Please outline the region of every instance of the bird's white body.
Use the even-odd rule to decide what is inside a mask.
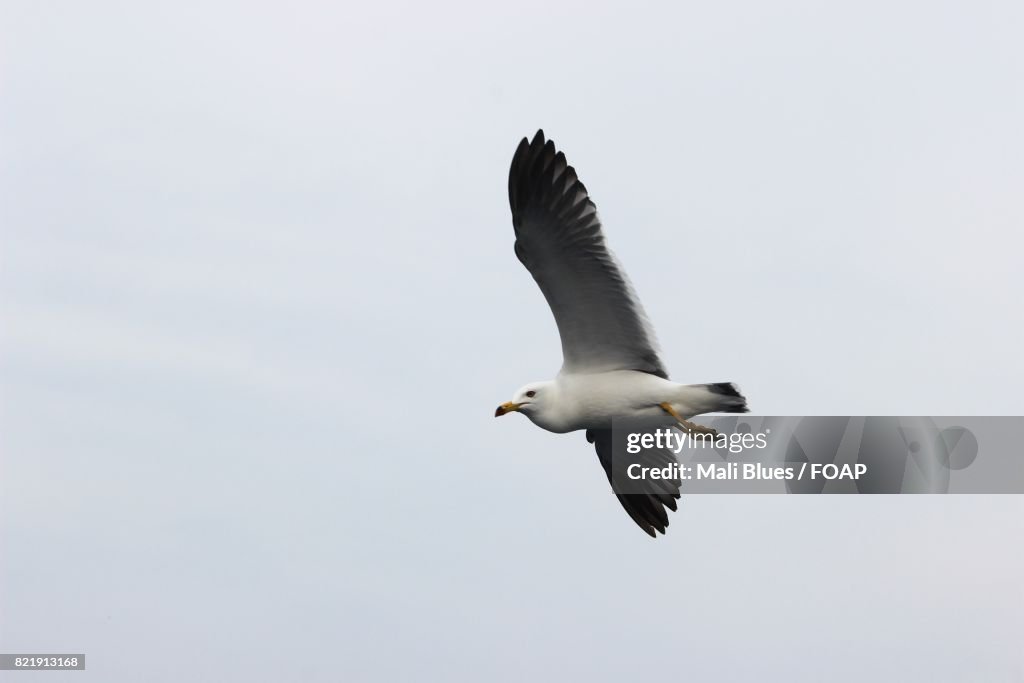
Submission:
[[[611,429],[613,421],[631,418],[656,418],[666,416],[660,404],[668,402],[681,417],[687,418],[714,410],[720,403],[721,398],[710,391],[706,385],[682,385],[649,373],[623,370],[592,374],[560,373],[555,380],[527,385],[518,392],[514,402],[520,404],[519,411],[523,413],[536,425],[551,432],[562,433],[587,429]],[[531,390],[535,395],[531,397],[526,396]]]

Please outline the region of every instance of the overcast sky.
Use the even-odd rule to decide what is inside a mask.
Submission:
[[[552,377],[561,363],[556,328],[537,288],[514,257],[505,182],[516,143],[542,126],[574,163],[600,209],[609,239],[652,317],[674,380],[738,382],[758,415],[1021,415],[1023,406],[1021,233],[1024,222],[1024,5],[1018,2],[797,2],[656,5],[579,3],[206,3],[0,2],[0,652],[86,652],[86,673],[47,674],[54,681],[618,680],[947,681],[1023,679],[1024,503],[1020,497],[689,497],[672,519],[668,536],[652,542],[622,512],[582,434],[548,435],[517,415],[494,421],[493,408],[525,382]]]

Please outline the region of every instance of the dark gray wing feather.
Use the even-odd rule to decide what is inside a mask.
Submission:
[[[642,307],[627,278],[605,243],[595,205],[563,154],[539,130],[532,141],[522,140],[513,158],[509,175],[509,196],[516,238],[515,253],[537,282],[554,315],[562,343],[564,371],[590,373],[618,370],[637,370],[668,378],[658,354],[656,340]]]
[[[656,538],[658,532],[665,533],[669,523],[667,510],[675,511],[680,494],[680,479],[646,479],[641,482],[630,481],[629,490],[639,487],[639,492],[619,493],[625,481],[626,469],[631,462],[638,462],[644,466],[662,468],[677,461],[672,452],[664,449],[646,449],[636,456],[614,457],[615,447],[613,430],[586,430],[587,441],[594,444],[599,460],[620,503],[634,522],[649,535]]]

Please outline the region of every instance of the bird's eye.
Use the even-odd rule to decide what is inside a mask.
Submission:
[[[526,392],[526,396],[531,398],[535,396],[536,395],[536,391],[531,390],[531,391]]]

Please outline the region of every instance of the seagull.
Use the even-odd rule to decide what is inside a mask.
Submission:
[[[692,417],[710,412],[747,413],[746,399],[732,382],[686,385],[671,382],[658,354],[656,338],[641,304],[621,266],[607,246],[594,202],[563,153],[539,129],[532,141],[523,137],[511,161],[508,190],[515,237],[514,252],[535,280],[553,313],[561,341],[563,364],[555,379],[526,384],[495,410],[495,418],[518,411],[539,427],[555,434],[582,430],[593,447],[618,499],[630,518],[652,538],[665,533],[669,522],[666,508],[676,511],[680,479],[647,480],[639,493],[621,493],[613,461],[613,423],[618,430],[625,421],[668,420],[686,432],[715,435],[714,430],[689,421]],[[654,467],[676,462],[671,450],[646,449],[641,457]]]

